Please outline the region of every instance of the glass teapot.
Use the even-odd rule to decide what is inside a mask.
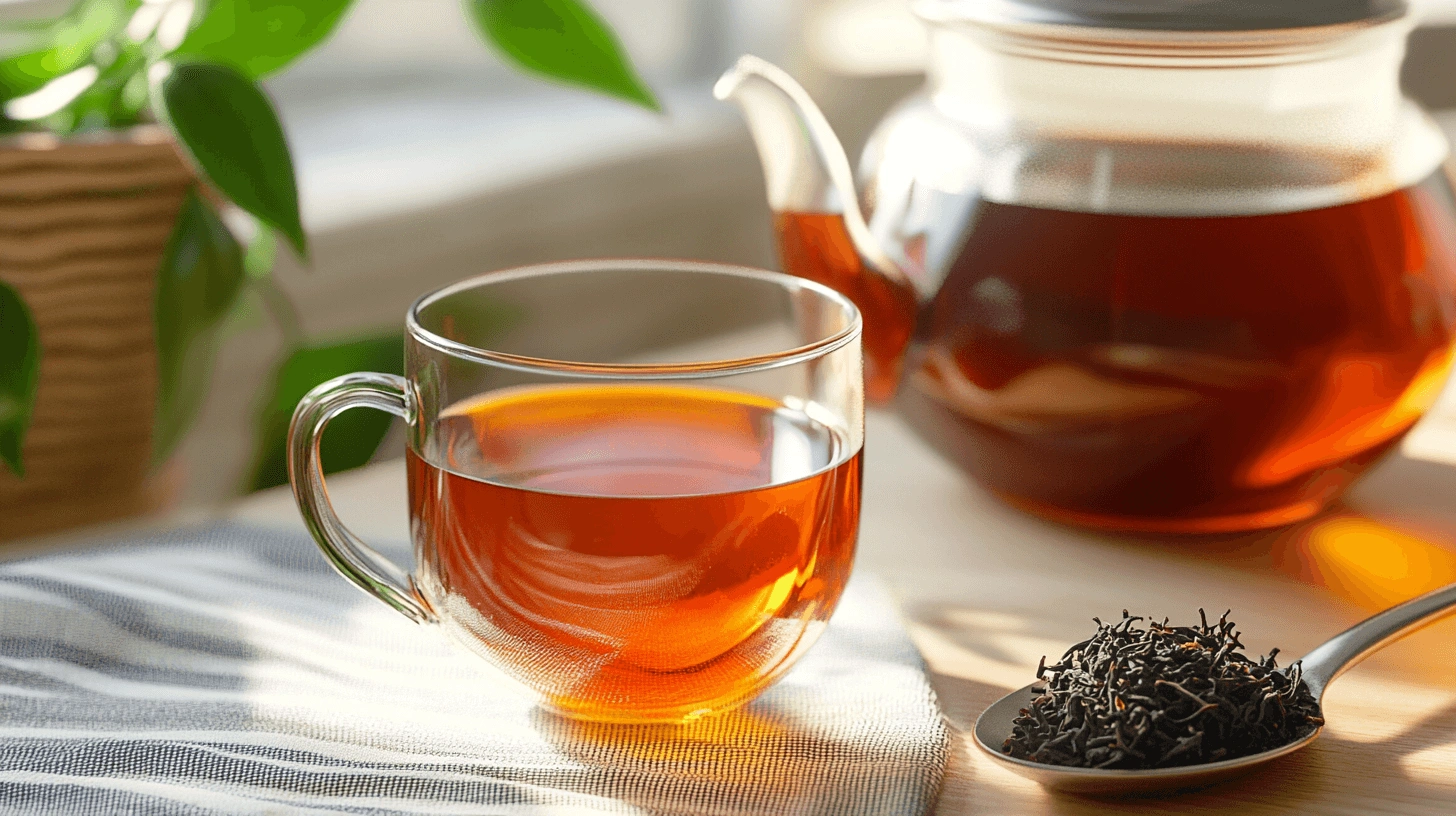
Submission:
[[[785,72],[745,56],[714,90],[742,107],[759,150],[785,271],[835,286],[858,303],[866,319],[867,388],[872,398],[891,401],[928,440],[1008,502],[1052,518],[1101,528],[1161,532],[1231,532],[1290,523],[1317,513],[1399,440],[1436,399],[1450,368],[1456,329],[1456,203],[1442,167],[1449,148],[1440,130],[1399,89],[1398,74],[1412,21],[1403,0],[918,0],[913,8],[929,25],[932,48],[926,87],[893,110],[873,134],[860,164],[858,192],[845,152],[812,100]]]

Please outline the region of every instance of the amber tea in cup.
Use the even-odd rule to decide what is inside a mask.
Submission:
[[[858,533],[863,408],[858,315],[846,300],[824,287],[772,273],[711,265],[636,261],[552,265],[483,276],[423,298],[411,311],[407,379],[355,374],[323,385],[301,403],[295,422],[293,476],[301,507],[326,553],[347,577],[418,621],[440,623],[461,643],[534,690],[544,706],[567,715],[601,721],[670,722],[694,718],[744,702],[783,674],[820,633],[848,577]],[[417,570],[404,577],[340,528],[317,486],[316,431],[348,401],[394,410],[411,423],[407,478]]]

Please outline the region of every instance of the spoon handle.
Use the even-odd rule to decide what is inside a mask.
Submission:
[[[1302,659],[1303,677],[1316,699],[1320,698],[1331,681],[1375,651],[1446,615],[1456,614],[1456,583],[1403,603],[1369,618],[1318,646]]]

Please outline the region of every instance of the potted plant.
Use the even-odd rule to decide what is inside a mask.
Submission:
[[[402,355],[398,335],[358,338],[342,343],[315,343],[302,336],[287,298],[269,279],[278,237],[306,263],[309,252],[286,135],[260,82],[327,38],[349,9],[350,0],[82,0],[60,18],[14,28],[23,45],[0,60],[0,130],[8,133],[0,148],[0,538],[139,512],[166,493],[165,464],[202,403],[221,329],[249,289],[256,290],[286,332],[291,348],[278,365],[274,393],[264,401],[253,487],[280,482],[281,438],[292,405],[306,389],[337,372],[359,368],[398,369]],[[500,53],[524,71],[659,109],[609,29],[581,0],[464,0],[465,15]],[[326,441],[325,462],[334,469],[363,463],[386,430],[375,417],[344,418]]]

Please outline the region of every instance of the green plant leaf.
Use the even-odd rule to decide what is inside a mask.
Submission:
[[[145,103],[145,96],[141,100],[129,99],[125,89],[136,80],[145,81],[146,59],[140,48],[133,44],[121,50],[90,86],[59,111],[38,121],[51,131],[64,134],[82,130],[95,130],[127,127],[138,123]]]
[[[40,349],[36,326],[28,308],[14,289],[0,281],[0,457],[17,476],[23,477],[22,445],[33,409],[39,373]]]
[[[213,209],[194,191],[188,193],[166,249],[158,279],[155,314],[159,370],[159,390],[154,432],[154,463],[166,461],[199,409],[208,390],[220,326],[235,301],[245,277],[241,248]]]
[[[0,98],[9,99],[26,95],[38,90],[48,82],[70,69],[59,70],[56,66],[65,64],[58,60],[52,48],[43,50],[13,55],[0,60]]]
[[[175,51],[175,55],[190,55],[233,65],[250,77],[257,78],[279,70],[320,42],[333,30],[353,0],[213,0],[202,19]]]
[[[651,90],[642,82],[610,28],[591,8],[576,0],[466,0],[482,33],[513,61],[525,69],[562,82],[580,86],[633,102],[655,111],[662,110]]]
[[[300,218],[294,170],[286,140],[273,106],[256,83],[227,65],[203,62],[176,62],[160,81],[160,117],[168,124],[205,175],[224,195],[263,223],[280,231],[288,238],[302,258],[307,256],[306,240]]]
[[[9,99],[35,92],[51,80],[83,65],[90,59],[95,48],[103,40],[117,32],[125,23],[132,4],[122,0],[85,0],[69,12],[45,26],[34,39],[30,48],[0,60],[0,98]]]
[[[394,332],[335,343],[303,346],[294,350],[279,367],[275,375],[272,393],[264,404],[258,427],[259,445],[248,490],[259,490],[288,483],[286,457],[288,428],[295,408],[308,391],[328,379],[352,372],[367,371],[402,374],[404,353],[403,334]],[[320,448],[325,472],[329,473],[361,466],[368,462],[388,431],[393,417],[378,411],[355,410],[344,413],[331,421],[321,441]]]

